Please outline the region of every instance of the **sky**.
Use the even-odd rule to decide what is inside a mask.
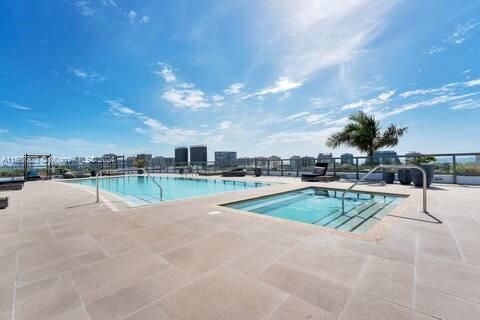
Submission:
[[[395,149],[400,154],[413,150],[425,153],[480,152],[480,2],[476,0],[449,1],[443,0],[406,1],[394,0],[291,0],[128,1],[124,0],[45,0],[33,1],[1,0],[0,8],[0,155],[18,155],[26,153],[51,153],[57,156],[98,155],[110,152],[129,155],[143,152],[172,157],[175,145],[208,144],[209,159],[213,159],[213,151],[234,150],[241,156],[269,156],[316,155],[323,152],[360,154],[355,150],[344,148],[333,150],[325,146],[326,138],[346,125],[350,114],[362,110],[373,115],[385,126],[392,123],[409,129]]]

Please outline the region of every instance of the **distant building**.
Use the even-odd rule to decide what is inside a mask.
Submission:
[[[149,167],[147,166],[151,165],[152,158],[152,154],[137,154],[137,160],[142,161],[143,159],[145,167]]]
[[[289,158],[290,162],[290,166],[293,168],[300,167],[301,165],[301,158],[302,157],[294,155],[296,156],[292,156]]]
[[[243,157],[237,159],[237,163],[243,166],[253,166],[255,163],[255,158]]]
[[[396,152],[391,150],[386,150],[384,151],[376,151],[373,156],[372,164],[379,165],[377,164],[396,165],[401,164],[401,162]]]
[[[333,157],[332,153],[319,153],[317,158],[318,162],[325,163],[333,164]]]
[[[354,158],[353,154],[347,153],[345,153],[340,156],[341,160],[341,164],[353,165],[354,163]]]
[[[152,165],[158,167],[164,168],[169,167],[174,165],[174,158],[170,157],[156,156],[152,158]]]
[[[233,151],[215,151],[214,155],[215,157],[215,165],[223,167],[234,166],[237,160],[237,152]]]
[[[475,158],[475,163],[480,164],[480,155],[476,155]]]
[[[205,145],[193,145],[195,146],[190,146],[190,162],[195,163],[206,163],[207,161],[207,146]]]
[[[181,146],[183,147],[179,147],[175,148],[175,163],[179,164],[182,163],[188,163],[188,148],[185,146]]]
[[[315,165],[317,161],[318,160],[314,157],[309,156],[305,156],[301,158],[300,163],[302,167],[310,167]]]
[[[273,155],[268,158],[269,162],[269,167],[270,169],[274,169],[281,168],[282,162],[280,157],[278,156]]]
[[[130,168],[134,167],[135,163],[135,162],[137,159],[136,157],[132,156],[131,157],[127,157],[126,161],[126,165],[129,169]]]

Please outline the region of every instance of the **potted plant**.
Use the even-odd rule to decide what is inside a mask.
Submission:
[[[397,174],[398,172],[398,178],[399,182],[403,185],[410,185],[412,181],[411,172],[410,174],[410,169],[404,168],[399,168]]]
[[[384,171],[383,174],[383,181],[388,184],[393,184],[395,179],[395,172],[388,171]]]
[[[426,174],[427,182],[427,188],[432,183],[434,175],[434,167],[428,164],[436,161],[436,158],[432,156],[420,156],[412,160],[408,161],[408,164],[418,166],[425,170]],[[421,171],[413,167],[410,171],[411,177],[413,182],[416,187],[423,187],[423,175]]]
[[[135,167],[141,169],[139,168],[144,168],[145,164],[145,161],[142,159],[137,159],[136,161],[135,159],[134,165]],[[138,175],[143,173],[143,170],[137,170]]]

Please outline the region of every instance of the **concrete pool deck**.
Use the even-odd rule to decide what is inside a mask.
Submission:
[[[436,185],[428,191],[429,212],[445,223],[439,224],[421,212],[421,189],[397,185],[375,186],[360,185],[356,190],[385,193],[408,194],[408,198],[365,237],[352,236],[315,226],[242,212],[218,206],[220,204],[314,185],[329,188],[346,188],[350,184],[342,182],[320,183],[301,183],[298,178],[276,177],[247,177],[236,179],[283,183],[262,188],[248,189],[188,200],[168,202],[158,205],[130,208],[112,197],[110,204],[96,204],[94,194],[67,184],[51,182],[28,182],[22,191],[1,192],[10,197],[10,207],[0,211],[0,319],[47,319],[66,320],[126,319],[130,320],[245,319],[333,319],[352,320],[375,319],[387,320],[412,319],[480,319],[480,188],[449,185]],[[110,210],[112,203],[119,211]]]

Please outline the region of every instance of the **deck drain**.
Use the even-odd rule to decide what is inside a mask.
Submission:
[[[209,212],[208,213],[208,214],[213,215],[217,215],[223,213],[220,211],[211,211]]]

